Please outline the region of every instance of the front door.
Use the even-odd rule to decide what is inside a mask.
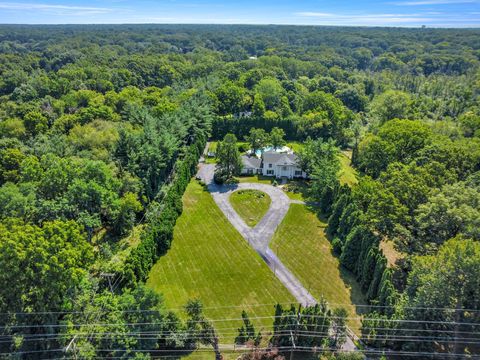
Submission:
[[[290,174],[288,166],[279,166],[278,170],[278,177],[285,177],[289,178],[290,176]]]

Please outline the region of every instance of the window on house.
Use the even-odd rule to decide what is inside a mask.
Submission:
[[[272,164],[268,164],[268,167],[271,168],[272,168]]]
[[[267,175],[273,175],[274,173],[274,171],[272,170],[267,170]]]
[[[295,176],[301,176],[302,175],[302,171],[300,170],[296,170],[295,172]]]
[[[248,169],[247,172],[249,174],[253,174],[254,169],[253,171],[253,169]]]
[[[285,166],[281,168],[283,169],[281,170],[286,171],[287,169],[287,167]]]

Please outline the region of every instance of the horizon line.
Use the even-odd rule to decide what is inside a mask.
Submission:
[[[164,22],[166,23],[158,22],[111,22],[113,23],[105,22],[103,23],[0,23],[0,26],[87,26],[102,25],[106,26],[143,25],[191,25],[210,26],[214,25],[223,26],[287,26],[310,27],[325,27],[348,28],[391,28],[414,29],[446,29],[469,30],[480,30],[480,25],[475,27],[450,26],[420,25],[413,26],[409,25],[346,25],[313,24],[285,23],[210,23],[198,22],[200,23],[190,22]]]

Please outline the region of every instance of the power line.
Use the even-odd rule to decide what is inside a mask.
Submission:
[[[367,349],[361,349],[353,351],[333,349],[328,349],[313,347],[296,346],[294,347],[290,346],[261,348],[258,349],[268,350],[274,348],[287,351],[308,351],[323,352],[333,350],[343,352],[361,352],[367,354],[382,354],[386,353],[390,355],[418,356],[433,355],[440,355],[444,357],[468,358],[480,358],[476,355],[462,354],[431,352],[391,351]],[[96,349],[95,352],[127,352],[166,353],[173,353],[192,352],[192,349],[146,349],[142,350],[132,349]],[[61,349],[48,349],[46,350],[36,350],[4,353],[0,353],[0,355],[20,355],[27,354],[64,351]],[[329,338],[332,335],[313,335],[307,332],[309,337]],[[200,335],[192,337],[196,339],[209,338],[209,336]],[[417,339],[419,341],[436,342],[435,340]],[[221,344],[222,347],[231,346],[235,347],[237,345]],[[300,330],[296,336],[305,336]],[[283,335],[289,335],[291,331],[284,331]],[[389,338],[388,341],[398,341],[394,338]],[[205,351],[200,348],[195,351]],[[159,340],[156,337],[151,340]],[[463,344],[470,343],[462,341]],[[401,339],[400,341],[405,341],[405,339]],[[208,352],[212,352],[210,349]],[[411,339],[407,341],[412,341]]]
[[[178,332],[170,331],[152,331],[141,332],[128,332],[124,333],[120,332],[91,333],[87,332],[74,334],[79,339],[91,339],[111,336],[135,338],[143,340],[155,340],[168,339],[173,335],[183,334],[188,334],[188,330]],[[406,335],[399,335],[395,334],[391,335],[379,335],[373,336],[373,340],[399,341],[446,342],[452,342],[459,339],[464,344],[480,344],[480,338],[474,342],[475,338],[461,337],[453,337],[447,338],[432,336]],[[329,338],[332,334],[328,331],[314,331],[297,329],[296,334],[297,337],[319,338]],[[51,336],[40,336],[40,334],[34,338],[24,339],[24,341],[40,341],[53,340],[59,338],[71,336],[71,334],[63,334]],[[272,334],[273,337],[280,336],[291,336],[291,329],[278,331]],[[217,337],[224,338],[238,335],[238,332],[233,332],[228,332],[219,333]],[[210,338],[210,335],[200,335],[189,335],[189,339],[195,339]],[[216,329],[217,333],[220,330],[231,330],[234,328],[227,328],[223,329]],[[11,342],[9,341],[0,341],[1,342]]]
[[[234,308],[246,308],[266,306],[274,306],[279,305],[286,306],[293,305],[296,303],[288,302],[283,303],[252,304],[224,306],[206,306],[202,308],[205,310],[210,310]],[[456,312],[462,311],[469,312],[480,312],[480,309],[457,308],[439,307],[404,306],[402,308],[408,309],[431,310],[442,310]],[[63,314],[86,313],[81,311],[41,311],[37,312],[0,312],[0,315],[28,315],[51,314]],[[393,309],[396,307],[392,305],[371,305],[363,304],[341,303],[333,303],[327,302],[328,306],[333,307],[341,306],[350,307],[377,308],[388,308]],[[154,312],[157,310],[150,310],[133,309],[129,310],[109,310],[108,312],[119,313],[126,312],[124,313],[133,312]],[[184,310],[181,308],[176,308],[169,308],[165,310],[175,311]],[[88,313],[102,312],[99,310],[87,312]],[[123,275],[120,274],[117,276],[121,277]]]
[[[420,323],[427,324],[450,325],[476,326],[480,326],[480,323],[447,321],[427,320],[401,319],[383,319],[363,317],[344,317],[303,314],[300,316],[307,318],[321,318],[328,317],[329,319],[362,320],[383,321],[393,323]],[[116,323],[95,323],[91,324],[87,323],[85,324],[55,324],[15,325],[7,326],[9,325],[1,326],[0,328],[16,329],[19,328],[40,328],[51,327],[58,328],[69,327],[92,326],[116,326],[120,324]],[[250,320],[283,318],[295,315],[290,314],[288,315],[278,315],[249,317]],[[209,319],[210,322],[220,322],[239,321],[244,319],[242,318],[226,318],[224,319]],[[122,323],[122,325],[127,326],[154,325],[158,323],[144,322],[146,323]],[[172,323],[176,321],[160,323],[164,324]]]

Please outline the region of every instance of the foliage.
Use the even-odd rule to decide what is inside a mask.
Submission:
[[[285,145],[286,141],[284,140],[285,134],[284,130],[280,128],[276,127],[274,127],[271,131],[269,135],[269,142],[275,150],[280,148]]]
[[[190,300],[185,306],[185,311],[188,317],[186,324],[187,337],[194,345],[197,341],[204,345],[211,345],[215,353],[215,360],[221,360],[222,358],[219,348],[219,340],[213,325],[206,319],[202,313],[203,309],[201,302],[198,300]]]
[[[26,351],[31,349],[46,350],[51,346],[55,346],[56,339],[39,343],[27,341],[29,336],[54,334],[60,329],[55,327],[61,319],[62,314],[55,311],[62,308],[71,308],[74,302],[73,297],[77,292],[93,261],[93,250],[86,238],[81,226],[73,221],[60,221],[46,222],[41,226],[27,224],[15,219],[6,219],[0,225],[0,268],[9,270],[0,273],[0,283],[9,285],[0,287],[0,308],[3,328],[2,333],[7,339],[1,345],[2,352]],[[45,323],[53,324],[51,327],[40,326]]]
[[[289,347],[310,348],[314,347],[327,349],[333,347],[340,347],[345,340],[345,320],[347,312],[343,307],[332,311],[328,308],[328,304],[322,299],[319,303],[314,305],[303,308],[299,307],[298,309],[293,305],[288,309],[284,309],[280,304],[276,304],[275,311],[274,331],[271,341],[274,346],[283,347]],[[320,334],[322,336],[311,336],[310,333]],[[334,331],[329,331],[331,326]]]
[[[183,159],[178,160],[176,166],[176,173],[161,202],[152,204],[147,215],[150,220],[139,245],[131,252],[125,262],[125,266],[123,270],[123,275],[126,279],[128,284],[132,286],[136,283],[145,281],[151,268],[160,255],[165,254],[170,247],[173,236],[173,232],[174,226],[183,209],[181,197],[185,190],[191,177],[193,176],[200,153],[204,149],[205,140],[200,138],[196,142],[189,146]]]
[[[254,346],[258,346],[261,340],[261,333],[256,334],[254,326],[251,322],[246,311],[242,311],[242,317],[243,323],[242,327],[238,329],[238,335],[235,339],[235,344],[244,344],[252,340]]]
[[[433,245],[440,245],[447,240],[456,236],[462,234],[469,238],[480,240],[480,189],[478,185],[473,186],[465,182],[459,182],[454,184],[445,186],[434,193],[423,204],[419,206],[416,215],[416,221],[422,239],[425,243],[424,246]]]
[[[215,170],[215,181],[218,183],[222,183],[231,179],[235,176],[240,174],[242,166],[242,162],[239,151],[237,147],[237,138],[232,134],[227,134],[222,141],[218,143],[216,152],[217,164]]]
[[[249,142],[250,148],[250,149],[254,155],[256,151],[261,150],[266,146],[269,141],[268,135],[266,133],[264,129],[260,129],[252,128],[248,136],[245,136],[245,141]]]
[[[314,145],[306,149],[314,196],[330,219],[328,228],[336,252],[359,281],[369,300],[380,307],[379,322],[402,314],[392,310],[407,297],[414,302],[419,294],[411,295],[410,272],[423,283],[415,256],[435,256],[449,264],[442,249],[450,248],[450,237],[464,236],[478,241],[478,172],[480,168],[478,29],[409,29],[196,25],[113,25],[37,26],[8,25],[0,27],[0,209],[3,288],[8,299],[31,315],[35,310],[68,311],[83,295],[79,283],[88,274],[95,281],[109,263],[121,259],[123,295],[118,299],[103,293],[105,282],[100,282],[98,298],[90,292],[96,309],[103,303],[112,309],[136,302],[156,309],[156,300],[135,286],[145,280],[153,263],[170,248],[175,224],[182,209],[181,198],[209,135],[218,140],[230,133],[243,140],[253,128],[273,133],[272,145],[281,147],[283,138],[304,141],[311,136]],[[349,190],[339,185],[334,145],[353,148],[353,165],[357,167],[360,181]],[[7,332],[6,351],[54,349],[66,343],[26,341]],[[439,282],[446,281],[440,265],[431,261],[436,270],[425,267],[431,286],[418,287],[427,295],[439,290]],[[389,263],[378,246],[385,239],[406,254],[403,262]],[[145,220],[140,241],[122,249],[133,226]],[[147,339],[126,339],[123,335],[116,345],[131,349],[130,345],[153,346]],[[14,307],[6,309],[6,324],[25,323],[27,318],[13,318]],[[56,324],[64,319],[31,317],[33,325]],[[226,178],[238,171],[240,163],[232,145],[232,167]],[[121,333],[128,318],[111,313]],[[83,343],[83,355],[96,354],[96,347]],[[479,273],[465,272],[465,289]],[[399,346],[376,338],[371,342],[376,346]],[[263,132],[257,131],[254,148],[261,147]],[[431,320],[437,315],[412,313],[413,317]],[[452,344],[443,351],[465,351]],[[173,342],[180,345],[183,339],[178,333]],[[32,283],[38,268],[39,284]],[[44,330],[55,336],[55,326]],[[260,358],[278,354],[255,353]],[[211,327],[205,326],[204,333],[212,335]],[[99,256],[92,260],[92,247]],[[31,353],[43,357],[51,354]]]
[[[306,143],[303,149],[299,154],[299,161],[301,168],[312,178],[310,193],[313,199],[319,202],[323,212],[329,212],[333,199],[334,193],[340,185],[338,174],[340,170],[339,151],[332,141],[326,142],[319,140],[314,141],[309,139]]]
[[[479,308],[477,300],[480,287],[478,274],[480,270],[480,244],[470,239],[455,238],[445,242],[435,256],[421,256],[413,258],[412,269],[409,275],[403,301],[399,305],[397,311],[400,319],[415,319],[419,321],[406,326],[404,322],[399,325],[399,330],[407,327],[411,329],[409,336],[418,336],[421,332],[423,336],[437,336],[444,351],[460,354],[472,351],[472,343],[464,333],[478,330],[479,318]],[[415,343],[406,341],[401,345],[405,349],[411,350],[432,351],[437,351],[437,344],[430,342]],[[433,317],[436,323],[428,323]]]

